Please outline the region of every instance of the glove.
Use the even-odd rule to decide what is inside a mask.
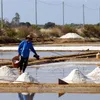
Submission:
[[[38,61],[40,59],[39,55],[35,54],[34,56]]]

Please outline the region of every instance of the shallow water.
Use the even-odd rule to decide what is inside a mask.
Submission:
[[[78,54],[82,52],[37,52],[40,56],[40,57],[44,57],[48,56],[46,57],[55,56],[59,56],[73,54]],[[16,52],[0,52],[0,59],[11,59],[15,56],[19,54]],[[30,58],[32,58],[34,54],[31,52],[30,53]]]
[[[58,82],[58,78],[63,78],[67,76],[73,69],[77,68],[83,73],[86,75],[87,74],[97,67],[95,64],[76,64],[64,62],[64,63],[62,62],[60,63],[55,63],[47,64],[39,65],[37,66],[41,68],[31,68],[31,66],[30,66],[25,70],[28,72],[41,83],[56,83]],[[98,94],[68,94],[68,93],[63,95],[63,96],[59,98],[58,95],[59,94],[53,93],[37,93],[34,97],[34,99],[32,100],[95,100],[93,99],[98,100],[100,99],[100,95]],[[19,100],[18,98],[18,94],[16,93],[0,93],[0,100]],[[10,54],[8,54],[8,56],[5,54],[5,57],[11,56],[17,53],[15,53],[12,55],[12,53]],[[46,55],[44,53],[43,56],[45,56],[49,55],[51,53],[46,53]],[[34,66],[36,66],[35,64]],[[15,71],[16,73],[16,70]]]
[[[100,95],[98,94],[66,94],[59,98],[58,95],[59,94],[51,94],[45,93],[47,94],[43,93],[41,94],[36,94],[33,99],[34,100],[100,100]],[[7,93],[3,94],[5,93],[1,93],[0,96],[0,100],[19,100],[18,97],[18,95],[16,94],[12,94],[8,93],[10,94]]]

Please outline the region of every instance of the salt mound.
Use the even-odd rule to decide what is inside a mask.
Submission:
[[[93,71],[87,74],[87,78],[88,77],[95,81],[95,82],[99,81],[97,82],[100,83],[100,67],[96,67]]]
[[[96,67],[93,71],[87,74],[87,76],[93,77],[97,77],[95,76],[100,75],[100,67]]]
[[[82,37],[76,33],[68,33],[64,35],[59,38],[74,38],[79,39],[77,38],[81,39],[79,38],[83,39],[83,37]]]
[[[23,73],[17,78],[15,82],[29,82],[38,83],[38,81],[30,75],[28,75],[30,74],[26,72],[24,73]]]
[[[16,79],[16,75],[11,68],[10,68],[6,66],[1,66],[0,69],[0,82],[5,82],[14,81]]]
[[[1,66],[0,69],[0,76],[12,76],[16,74],[12,71],[12,69],[6,66]]]
[[[73,69],[75,70],[72,70],[70,74],[66,77],[62,79],[64,81],[68,83],[89,83],[93,82],[93,81],[85,76],[82,72],[77,69]]]

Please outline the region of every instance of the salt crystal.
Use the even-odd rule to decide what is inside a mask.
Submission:
[[[15,65],[16,64],[20,62],[17,60],[14,61]]]

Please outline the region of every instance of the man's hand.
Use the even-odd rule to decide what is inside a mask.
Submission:
[[[20,57],[19,53],[18,56],[19,57]]]
[[[34,56],[38,61],[40,59],[39,55],[35,54]]]

